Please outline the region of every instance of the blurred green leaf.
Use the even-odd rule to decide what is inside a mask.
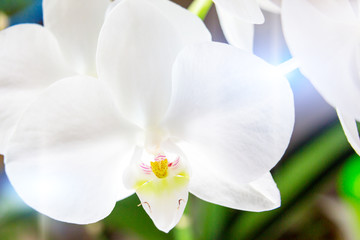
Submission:
[[[339,177],[339,184],[338,184],[340,194],[347,197],[359,202],[360,205],[360,157],[356,155],[355,155],[349,159],[344,165],[342,169],[341,173]]]
[[[189,211],[194,222],[193,224],[196,238],[194,238],[198,240],[202,240],[219,239],[217,238],[225,227],[227,220],[232,214],[235,210],[210,203],[199,199],[192,195],[190,196],[189,204]]]
[[[188,215],[187,213],[184,213],[180,221],[174,229],[173,234],[174,232],[174,239],[177,240],[195,240],[195,239],[192,227],[193,225],[191,219]]]
[[[360,237],[360,227],[359,229],[360,223],[360,157],[355,154],[347,160],[342,169],[339,176],[338,181],[338,190],[339,194],[342,198],[344,204],[347,205],[348,209],[351,209],[352,218],[350,222],[352,226],[353,232],[356,236]]]
[[[31,217],[24,217],[16,220],[9,224],[0,227],[0,239],[3,240],[18,240],[29,239],[39,239],[38,232],[37,233],[38,228],[37,225],[36,216],[34,215]]]
[[[283,239],[290,233],[296,233],[296,236],[300,239],[339,239],[334,237],[340,228],[334,228],[333,223],[330,222],[324,214],[324,209],[319,208],[319,204],[322,204],[326,197],[326,192],[333,192],[334,186],[334,180],[337,177],[339,168],[341,164],[336,164],[335,166],[330,168],[323,177],[312,183],[310,189],[294,202],[279,215],[277,217],[256,239],[259,240],[270,240]],[[328,235],[334,236],[330,238]]]
[[[262,228],[277,217],[289,204],[297,198],[303,196],[299,195],[308,187],[311,186],[312,182],[322,174],[327,171],[328,167],[336,162],[340,158],[344,157],[344,154],[351,152],[351,149],[346,139],[340,124],[337,125],[328,130],[288,158],[281,168],[274,174],[274,178],[281,193],[282,199],[282,204],[281,208],[267,212],[257,213],[245,213],[241,214],[232,227],[230,232],[229,239],[252,239],[258,232]]]
[[[156,228],[149,216],[146,213],[141,206],[137,207],[139,201],[135,193],[133,195],[127,198],[122,200],[117,203],[115,208],[109,216],[103,220],[106,228],[112,231],[126,231],[126,233],[131,233],[132,235],[136,235],[141,239],[148,240],[152,240],[173,239],[173,230],[166,234]]]
[[[33,0],[1,0],[0,3],[0,12],[4,12],[8,15],[10,16],[24,9],[34,2]]]
[[[1,186],[0,191],[0,227],[1,229],[3,225],[20,218],[24,216],[28,216],[34,214],[35,212],[21,200],[11,187],[7,185],[9,183],[6,183]],[[0,176],[1,178],[1,173]]]

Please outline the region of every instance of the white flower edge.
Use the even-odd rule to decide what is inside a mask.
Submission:
[[[341,16],[347,13],[345,6],[332,11],[327,10],[322,12],[315,6],[306,1],[301,1],[297,0],[291,1],[284,0],[282,7],[282,19],[285,38],[293,57],[297,59],[300,71],[308,78],[319,92],[330,105],[343,111],[350,113],[360,120],[360,109],[353,102],[360,102],[360,89],[357,83],[359,79],[357,72],[359,59],[358,54],[358,35],[359,31],[357,22],[349,22],[347,18]],[[305,13],[307,17],[305,19],[302,17]],[[346,1],[340,1],[345,3]]]
[[[360,101],[360,91],[358,70],[359,68],[359,51],[358,42],[360,34],[358,21],[350,4],[349,1],[312,2],[295,0],[283,0],[282,9],[282,18],[284,35],[291,52],[299,64],[299,69],[312,83],[318,91],[330,105],[337,109],[338,115],[348,140],[356,152],[359,153],[359,146],[358,133],[356,125],[356,120],[360,119],[360,109],[356,103]],[[303,18],[304,14],[308,17]]]
[[[253,50],[254,27],[253,23],[249,23],[237,18],[236,16],[223,12],[222,8],[217,8],[217,11],[221,27],[224,34],[228,43],[238,48],[250,52],[254,51]]]
[[[254,24],[261,24],[264,22],[264,18],[261,12],[260,8],[277,14],[280,13],[280,7],[271,0],[258,0],[258,5],[256,5],[255,1],[252,1],[250,5],[247,1],[237,1],[237,4],[242,4],[243,9],[252,9],[253,13],[246,17],[241,11],[233,12],[228,10],[228,6],[223,6],[221,2],[216,5],[218,15],[220,22],[221,27],[228,43],[234,46],[247,51],[252,52],[253,48]],[[259,9],[262,17],[260,18],[256,12],[258,12],[253,9]]]
[[[344,114],[346,113],[341,112],[341,110],[337,109],[337,113],[341,124],[345,134],[349,142],[357,154],[360,155],[360,140],[357,126],[356,121],[356,119],[350,115]]]
[[[269,0],[257,0],[261,9],[268,11],[275,14],[280,14],[281,10],[280,3],[278,3],[282,0],[279,1]]]

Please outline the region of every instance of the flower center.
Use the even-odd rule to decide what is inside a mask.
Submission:
[[[182,155],[178,155],[172,152],[164,152],[160,147],[155,154],[143,150],[141,155],[135,155],[143,161],[134,161],[126,176],[127,187],[135,189],[141,203],[137,206],[142,206],[158,228],[167,232],[180,220],[188,200],[188,194],[189,176],[185,158],[181,158]]]
[[[167,177],[168,173],[168,161],[166,157],[166,156],[159,154],[161,155],[156,156],[154,160],[156,160],[151,162],[150,161],[151,167],[151,168],[156,177],[160,178],[164,178]]]

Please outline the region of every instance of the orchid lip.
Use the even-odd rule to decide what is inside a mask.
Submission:
[[[188,170],[185,163],[181,157],[170,153],[166,154],[162,151],[157,154],[149,154],[149,151],[144,151],[145,156],[151,156],[153,157],[151,161],[145,161],[146,157],[139,163],[134,166],[137,172],[137,177],[133,183],[133,187],[138,195],[140,202],[137,206],[142,206],[158,228],[166,232],[174,226],[179,221],[186,206],[188,198],[188,191],[189,177]]]

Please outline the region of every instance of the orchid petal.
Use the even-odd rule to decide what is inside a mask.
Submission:
[[[338,109],[337,108],[337,113],[339,117],[340,121],[346,136],[349,142],[353,148],[356,152],[356,153],[360,155],[360,140],[357,126],[355,118],[342,112]]]
[[[185,45],[197,42],[208,41],[210,36],[206,28],[197,17],[180,7],[176,8],[173,3],[162,0],[151,1],[143,0],[122,0],[111,12],[105,22],[100,35],[98,53],[98,70],[100,79],[109,82],[113,89],[123,112],[126,117],[140,126],[147,126],[156,124],[162,117],[167,108],[171,90],[171,67],[178,53]],[[180,25],[190,23],[184,27]]]
[[[356,118],[360,120],[360,109],[355,102],[360,102],[359,67],[359,54],[360,26],[358,21],[349,21],[349,12],[344,1],[324,1],[319,1],[316,6],[307,1],[299,0],[284,0],[282,6],[282,13],[283,31],[290,50],[299,65],[301,71],[311,82],[328,103],[334,107],[351,114]]]
[[[47,30],[39,25],[27,24],[11,27],[0,32],[0,87],[0,153],[4,153],[6,144],[16,124],[22,113],[39,92],[57,80],[72,75],[72,72],[68,69],[57,42],[53,35]]]
[[[276,75],[273,67],[257,57],[225,44],[215,43],[204,43],[187,47],[179,55],[174,65],[172,98],[164,125],[168,127],[169,134],[176,139],[180,139],[189,143],[199,150],[199,157],[194,156],[188,162],[207,160],[201,164],[208,164],[237,183],[247,183],[265,174],[279,161],[288,145],[294,124],[294,108],[292,92],[286,78]]]
[[[247,51],[252,53],[253,46],[254,28],[254,24],[246,22],[224,12],[218,7],[217,11],[219,18],[220,24],[227,41],[232,45],[239,48]]]
[[[250,183],[242,184],[232,181],[229,177],[214,166],[210,164],[205,164],[208,160],[205,155],[202,155],[195,147],[190,144],[180,142],[179,147],[186,153],[186,157],[191,160],[191,171],[192,169],[191,179],[189,187],[189,191],[196,196],[206,201],[223,206],[241,210],[252,211],[264,211],[273,209],[279,207],[281,202],[279,191],[270,173],[268,172]],[[205,157],[199,161],[199,157]],[[226,161],[222,160],[223,164]]]
[[[261,211],[270,210],[279,207],[281,202],[280,193],[270,173],[267,173],[254,181],[247,184],[239,184],[228,179],[226,175],[209,165],[203,165],[196,161],[192,161],[192,170],[193,174],[190,183],[189,189],[192,194],[206,201],[223,206],[241,210],[252,211]],[[191,152],[186,151],[188,155]]]
[[[57,38],[66,57],[69,62],[79,74],[84,74],[96,76],[95,56],[99,33],[102,25],[103,24],[106,11],[111,2],[112,1],[106,0],[43,0],[44,26],[50,30]]]
[[[264,21],[264,17],[256,0],[213,0],[213,1],[216,5],[217,9],[221,8],[220,9],[230,15],[232,15],[241,20],[245,21],[249,23],[258,24],[262,24]]]
[[[273,1],[275,0],[257,0],[258,3],[261,9],[277,14],[280,14],[280,8],[279,3],[275,2]]]
[[[82,76],[63,79],[53,84],[29,107],[20,120],[15,132],[10,140],[5,162],[6,172],[12,185],[23,200],[36,210],[48,216],[61,221],[80,224],[87,224],[100,220],[109,214],[120,197],[126,197],[134,192],[125,189],[122,183],[122,175],[125,167],[128,163],[127,155],[131,153],[132,149],[134,128],[122,119],[107,88],[98,79]]]

